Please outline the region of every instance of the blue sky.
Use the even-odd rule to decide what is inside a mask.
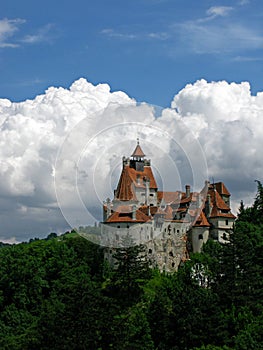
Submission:
[[[263,43],[263,0],[202,1],[190,0],[159,0],[109,1],[105,0],[89,1],[84,0],[66,1],[19,1],[10,0],[1,3],[0,34],[0,97],[16,101],[21,101],[45,92],[49,86],[60,86],[67,87],[79,77],[84,77],[94,84],[107,82],[114,91],[121,90],[137,100],[163,106],[169,106],[174,95],[188,83],[192,83],[201,78],[211,81],[225,80],[229,82],[250,81],[252,93],[262,91]]]

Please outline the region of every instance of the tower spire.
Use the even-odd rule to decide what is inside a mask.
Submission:
[[[139,143],[139,138],[137,138],[137,144],[135,149],[130,158],[130,167],[131,167],[138,171],[142,171],[144,170],[145,156],[144,152],[143,152]]]
[[[143,152],[139,143],[139,138],[137,138],[137,144],[135,149],[131,156],[131,157],[136,158],[144,158],[145,156],[144,152]]]

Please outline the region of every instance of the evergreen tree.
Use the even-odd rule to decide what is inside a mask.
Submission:
[[[147,279],[148,280],[151,276],[151,271],[149,267],[149,263],[146,255],[145,246],[141,245],[135,245],[133,239],[129,233],[121,239],[121,247],[116,249],[116,251],[113,257],[115,264],[113,275],[107,289],[113,297],[117,297],[124,305],[130,305],[138,300],[142,293],[143,292],[142,287]]]

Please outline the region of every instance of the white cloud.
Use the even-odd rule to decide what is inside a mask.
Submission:
[[[172,105],[173,109],[165,109],[160,117],[156,118],[154,108],[146,104],[139,104],[122,92],[112,92],[107,84],[92,85],[84,79],[79,79],[68,89],[50,87],[45,94],[38,96],[34,99],[14,104],[6,99],[0,100],[0,211],[1,227],[0,236],[8,238],[8,234],[19,240],[53,231],[60,232],[66,226],[57,204],[57,194],[61,208],[72,226],[90,223],[100,219],[102,201],[113,193],[121,167],[122,155],[128,156],[133,150],[138,136],[145,151],[165,188],[172,190],[178,189],[187,182],[194,182],[197,187],[207,178],[205,163],[207,159],[210,179],[225,181],[237,202],[242,198],[247,201],[254,197],[255,191],[254,179],[260,179],[262,175],[262,161],[258,150],[263,147],[263,93],[258,93],[256,97],[251,95],[249,83],[208,82],[201,80],[187,86],[175,96]]]
[[[128,33],[123,33],[115,30],[111,28],[106,28],[101,31],[101,35],[102,34],[109,37],[123,39],[136,39],[137,37],[137,35],[136,34]]]
[[[208,83],[204,79],[188,85],[174,98],[172,105],[177,108],[185,123],[190,127],[192,127],[203,147],[207,158],[210,175],[217,180],[224,179],[229,186],[236,190],[235,195],[236,199],[241,199],[242,195],[250,201],[254,196],[254,192],[250,192],[251,188],[255,187],[253,183],[254,179],[262,179],[262,161],[259,151],[263,146],[263,121],[262,117],[263,107],[263,93],[259,92],[255,97],[251,95],[249,83],[245,82],[240,84],[232,83],[230,84],[224,81]],[[197,115],[200,123],[194,122]]]
[[[118,31],[117,31],[111,28],[106,28],[108,29],[103,29],[100,33],[108,37],[118,39],[135,40],[146,40],[150,39],[155,40],[166,40],[170,37],[169,33],[164,31],[162,32],[150,32],[130,33]]]
[[[256,50],[261,50],[263,46],[263,32],[257,21],[246,22],[242,16],[243,15],[238,16],[240,7],[222,6],[213,6],[208,8],[204,17],[173,24],[170,31],[174,31],[174,35],[177,47],[181,47],[183,51],[193,52],[199,54],[215,54],[219,57],[226,54],[238,56],[244,56],[249,54],[251,57]]]
[[[239,3],[239,5],[245,5],[250,3],[250,0],[240,0]]]
[[[48,24],[38,30],[36,34],[31,35],[27,35],[20,41],[22,42],[30,44],[34,44],[42,42],[50,42],[52,39],[53,35],[52,30],[54,27],[54,25],[52,24]]]
[[[207,11],[207,15],[213,18],[223,16],[227,16],[233,9],[233,7],[225,6],[212,6],[214,7],[210,7]]]
[[[258,50],[262,49],[263,43],[263,33],[260,32],[252,28],[249,28],[242,24],[231,22],[222,24],[218,23],[200,23],[196,21],[194,22],[187,22],[180,24],[176,24],[174,27],[175,31],[180,35],[180,39],[184,43],[184,47],[196,53],[203,54],[205,53],[223,55],[221,54],[240,52],[247,50]]]
[[[18,43],[13,43],[13,42],[9,40],[14,34],[14,33],[18,31],[21,24],[25,23],[24,19],[15,18],[17,19],[9,19],[5,18],[0,20],[0,47],[5,48],[7,47],[14,48],[20,45],[16,44]]]

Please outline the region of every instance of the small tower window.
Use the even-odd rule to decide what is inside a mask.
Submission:
[[[149,249],[148,252],[150,254],[152,254],[152,249]]]
[[[226,219],[225,222],[226,225],[230,224],[229,223],[228,219]]]
[[[199,240],[203,240],[203,234],[199,234]]]

